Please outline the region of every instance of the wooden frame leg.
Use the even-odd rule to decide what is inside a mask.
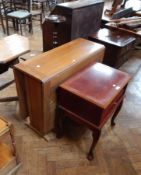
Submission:
[[[22,29],[22,27],[21,20],[19,20],[20,31],[21,35],[23,34]]]
[[[11,123],[9,126],[10,136],[12,141],[13,151],[13,155],[14,155],[16,159],[16,163],[19,164],[20,162],[17,152],[16,147],[14,135],[14,127]]]
[[[31,16],[28,18],[29,22],[29,32],[32,33],[33,33],[33,29],[32,20],[32,16]]]
[[[8,18],[6,16],[6,30],[8,36],[9,34],[9,27],[8,22]]]
[[[92,134],[93,138],[93,140],[91,146],[87,155],[87,159],[90,161],[93,160],[94,156],[93,155],[93,151],[99,139],[101,134],[101,130],[97,129],[94,129]]]
[[[114,113],[111,119],[111,126],[115,126],[115,121],[114,121],[118,114],[122,106],[123,102],[123,99],[121,102]]]
[[[0,15],[1,23],[4,34],[5,32],[5,28],[3,20],[3,17],[1,13]]]

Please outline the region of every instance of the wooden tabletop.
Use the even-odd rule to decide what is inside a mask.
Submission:
[[[98,50],[104,51],[104,46],[100,44],[84,39],[80,38],[76,39],[59,47],[53,49],[49,51],[39,55],[33,59],[28,60],[24,62],[22,62],[14,66],[15,67],[26,73],[33,77],[43,81],[47,81],[46,80],[51,78],[52,77],[60,74],[67,69],[71,68],[74,65],[79,64],[79,62],[87,58],[91,57],[91,55],[96,55],[98,52]],[[103,54],[103,52],[100,53]],[[99,55],[98,58],[100,57]]]
[[[0,40],[0,64],[4,64],[17,58],[21,55],[29,51],[30,51],[29,42],[28,38],[17,34],[15,34],[8,36],[3,38],[3,39]]]
[[[124,32],[120,30],[112,30],[105,28],[100,29],[98,32],[97,32],[89,37],[90,39],[96,41],[93,39],[96,39],[106,44],[108,43],[112,45],[113,47],[113,45],[118,47],[122,47],[121,48],[133,42],[134,40],[135,42],[135,38],[128,33],[129,32]]]

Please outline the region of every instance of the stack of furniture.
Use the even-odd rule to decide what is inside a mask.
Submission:
[[[66,21],[60,25],[59,26],[57,30],[58,30],[58,41],[59,45],[61,45],[79,37],[87,38],[90,35],[97,31],[100,27],[101,20],[103,8],[104,3],[103,0],[97,0],[91,1],[93,0],[89,0],[85,1],[76,1],[57,4],[53,11],[52,10],[51,15],[60,15],[65,17]],[[48,20],[44,19],[46,20],[43,23],[43,51],[45,51],[49,50],[53,48],[53,30],[54,26],[49,24]]]
[[[42,136],[48,133],[52,129],[54,128],[54,120],[56,105],[56,90],[59,85],[68,78],[89,64],[95,61],[103,62],[102,61],[104,54],[104,50],[105,50],[104,46],[90,41],[88,40],[79,38],[49,51],[39,55],[33,59],[22,62],[14,66],[14,72],[17,90],[18,95],[19,99],[20,111],[22,118],[30,117],[30,126]]]

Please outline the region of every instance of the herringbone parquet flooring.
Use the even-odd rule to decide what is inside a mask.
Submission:
[[[18,104],[17,102],[1,103],[0,106],[0,114],[13,123],[15,127],[15,134],[17,147],[22,166],[17,173],[17,175],[141,175],[141,112],[140,108],[141,104],[141,51],[136,51],[129,59],[120,69],[127,72],[131,74],[133,78],[129,84],[126,92],[126,96],[121,110],[116,120],[116,126],[113,128],[111,128],[109,123],[106,124],[102,131],[101,137],[95,150],[95,159],[90,162],[86,159],[86,154],[88,150],[91,143],[91,134],[89,130],[87,130],[81,134],[80,134],[83,128],[81,128],[75,125],[67,130],[69,134],[71,131],[71,136],[57,140],[52,132],[47,135],[47,141],[42,138],[24,124],[24,121],[19,119]],[[29,36],[31,44],[31,48],[35,49],[42,50],[42,44],[41,31],[38,27],[36,32],[33,36]],[[13,85],[4,90],[0,92],[0,96],[11,95],[16,94],[15,86]],[[0,83],[7,80],[13,76],[12,70],[0,76]],[[77,137],[76,139],[76,133],[79,133]]]

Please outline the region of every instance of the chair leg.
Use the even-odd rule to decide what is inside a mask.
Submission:
[[[9,130],[12,143],[13,151],[13,155],[14,155],[16,159],[16,163],[19,164],[20,162],[17,152],[15,141],[14,132],[14,128],[13,124],[8,124],[9,126]]]
[[[2,28],[4,33],[6,32],[5,29],[5,28],[2,15],[0,15]]]
[[[30,16],[29,19],[29,32],[32,33],[33,33],[32,18],[32,16]]]
[[[21,20],[19,20],[19,23],[21,35],[22,35],[22,27]]]
[[[9,35],[9,27],[8,22],[8,18],[6,16],[6,25],[7,35]]]
[[[41,12],[40,19],[40,24],[42,28],[42,14]]]

